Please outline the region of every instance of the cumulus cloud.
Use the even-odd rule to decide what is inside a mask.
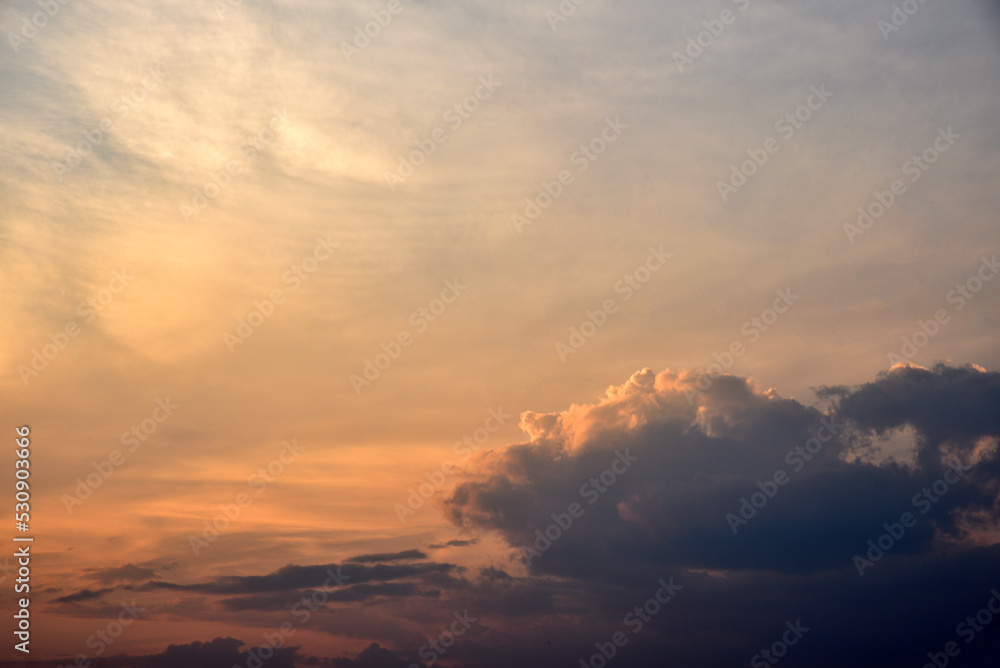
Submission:
[[[702,392],[697,386],[700,374],[640,371],[596,401],[553,413],[524,413],[521,423],[530,441],[481,455],[470,463],[469,476],[444,503],[450,520],[469,531],[498,531],[535,576],[556,576],[590,582],[624,604],[620,594],[671,572],[701,592],[674,606],[699,628],[720,628],[754,637],[765,628],[730,618],[721,611],[752,606],[779,627],[781,614],[805,614],[826,620],[827,631],[857,632],[848,620],[904,613],[928,577],[948,588],[935,600],[939,608],[912,622],[938,634],[950,624],[944,608],[957,615],[989,590],[989,580],[972,574],[985,573],[1000,555],[988,538],[1000,525],[997,439],[1000,434],[1000,375],[977,368],[939,365],[932,370],[898,366],[862,386],[818,389],[829,407],[808,406],[756,385],[751,379],[723,375]],[[876,463],[857,454],[879,448],[878,437],[906,427],[914,433],[913,464],[889,458]],[[877,539],[907,511],[917,519],[881,558],[865,562],[869,539]],[[884,646],[866,637],[857,641],[886,660]],[[814,602],[833,598],[843,602],[824,612]],[[631,467],[613,465],[621,452],[636,460]],[[569,518],[573,502],[580,517]]]
[[[582,515],[531,567],[543,573],[602,576],[605,563],[626,560],[682,568],[810,572],[833,568],[848,561],[882,518],[897,516],[915,493],[945,475],[951,462],[961,462],[963,477],[942,502],[928,511],[930,521],[915,527],[900,553],[927,552],[942,535],[958,535],[963,517],[997,518],[997,452],[981,444],[1000,435],[1000,376],[973,368],[938,367],[931,371],[908,367],[896,368],[860,388],[820,391],[838,400],[832,412],[824,412],[759,387],[748,379],[725,375],[700,392],[695,374],[642,370],[592,404],[574,405],[559,413],[524,413],[521,423],[530,441],[479,457],[471,480],[459,485],[445,505],[448,516],[463,528],[498,530],[512,546],[546,544],[538,535],[574,502],[582,505]],[[916,431],[917,468],[892,461],[876,464],[851,456],[877,434],[907,425]],[[620,451],[636,459],[635,466],[619,474],[607,473]],[[765,494],[767,506],[740,511],[743,500]]]

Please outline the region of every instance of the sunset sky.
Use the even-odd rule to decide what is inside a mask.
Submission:
[[[782,666],[890,668],[921,665],[953,641],[962,649],[950,666],[985,667],[1000,651],[1000,619],[968,636],[955,626],[1000,598],[1000,290],[997,223],[1000,209],[1000,10],[996,2],[706,0],[702,2],[225,0],[204,1],[14,0],[0,3],[0,415],[6,432],[4,498],[13,506],[15,426],[31,428],[31,655],[13,649],[14,558],[0,556],[1,660],[60,666],[128,654],[145,667],[254,665],[261,646],[274,666],[339,668],[656,666],[773,666],[760,652],[787,642]],[[864,555],[908,511],[916,519],[878,560]],[[656,613],[640,623],[629,612],[660,595]]]

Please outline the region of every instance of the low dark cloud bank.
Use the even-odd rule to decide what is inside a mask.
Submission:
[[[358,556],[340,565],[289,566],[261,576],[219,578],[202,584],[179,585],[161,581],[116,585],[116,592],[166,590],[211,598],[215,614],[268,614],[280,620],[289,606],[321,589],[332,571],[348,576],[309,624],[318,631],[372,642],[362,655],[333,659],[308,658],[290,649],[273,660],[340,668],[410,666],[457,612],[468,611],[478,620],[441,658],[442,666],[601,666],[601,647],[613,666],[760,666],[780,657],[781,666],[889,668],[925,665],[953,642],[959,653],[947,665],[961,667],[995,666],[1000,647],[1000,374],[975,368],[940,365],[932,369],[899,366],[858,387],[820,387],[815,406],[781,396],[745,378],[722,376],[707,385],[688,373],[640,371],[596,402],[549,414],[523,413],[521,423],[530,440],[476,456],[462,481],[442,503],[443,513],[474,538],[449,544],[469,548],[485,533],[498,532],[511,547],[507,561],[475,573],[433,560],[418,550]],[[62,606],[86,606],[110,590],[87,590],[61,597]],[[183,651],[239,653],[238,641],[218,639]],[[139,666],[210,665],[172,662],[170,651]],[[885,447],[909,438],[913,448],[887,455]]]

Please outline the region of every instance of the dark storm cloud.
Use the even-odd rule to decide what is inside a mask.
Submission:
[[[622,632],[629,643],[606,665],[624,668],[643,668],[654,665],[669,668],[702,668],[751,665],[753,657],[782,639],[788,623],[807,629],[801,641],[789,648],[780,665],[834,668],[848,665],[866,668],[918,668],[927,662],[927,652],[940,652],[947,641],[959,641],[964,661],[950,664],[964,668],[992,668],[1000,641],[1000,625],[985,626],[967,646],[956,633],[956,626],[985,607],[994,595],[1000,549],[993,547],[908,556],[860,578],[851,566],[807,576],[772,572],[745,572],[722,577],[686,572],[674,579],[684,587],[670,603],[657,608],[644,608],[657,591],[655,578],[642,587],[607,587],[602,583],[591,584],[602,591],[589,605],[558,606],[553,612],[529,617],[536,627],[528,631],[466,640],[448,656],[464,667],[490,668],[517,665],[539,668],[546,666],[580,666],[579,661],[597,654],[596,643],[606,646],[614,632]],[[637,608],[656,610],[636,633]],[[537,583],[519,582],[520,588],[538,587]],[[571,625],[556,621],[564,615],[573,620]]]
[[[640,372],[592,405],[574,406],[560,413],[522,415],[522,426],[532,440],[474,459],[470,480],[458,486],[444,507],[450,519],[468,530],[498,530],[514,548],[537,547],[529,556],[531,572],[590,582],[598,605],[593,614],[625,613],[653,591],[659,578],[674,574],[686,589],[616,661],[621,666],[645,666],[656,657],[670,656],[663,665],[742,665],[781,635],[783,622],[800,618],[813,630],[795,656],[804,665],[912,666],[955,636],[955,625],[987,604],[1000,560],[1000,546],[986,546],[977,529],[997,529],[1000,493],[997,442],[1000,432],[1000,375],[973,367],[935,366],[934,370],[900,366],[857,388],[823,388],[816,394],[833,401],[828,413],[760,389],[747,379],[722,376],[703,392],[696,391],[694,374]],[[906,427],[914,432],[914,463],[866,460],[880,435]],[[569,527],[554,527],[575,501],[584,511]],[[476,665],[497,665],[517,659],[517,652],[485,657]],[[994,629],[969,656],[986,655],[997,639]],[[763,502],[738,521],[742,498]],[[890,529],[905,535],[883,538],[888,549],[868,549]],[[906,511],[916,519],[912,527],[898,524]],[[547,542],[534,532],[548,528],[556,539]],[[622,452],[635,463],[612,465]]]
[[[913,427],[920,437],[918,465],[934,468],[948,446],[953,446],[957,454],[970,454],[979,438],[1000,435],[1000,374],[980,372],[974,368],[939,365],[930,370],[917,367],[900,367],[872,382],[853,389],[833,388],[824,393],[839,398],[839,414],[857,424],[861,429],[882,433],[907,425]]]
[[[900,367],[855,390],[840,390],[839,408],[830,414],[755,388],[748,379],[721,377],[706,391],[692,393],[694,376],[641,372],[593,406],[577,406],[558,414],[524,414],[522,423],[533,439],[480,459],[481,474],[460,485],[446,503],[447,516],[464,528],[498,530],[512,546],[546,546],[539,536],[576,502],[583,512],[553,543],[530,564],[538,572],[627,581],[635,572],[614,567],[623,563],[649,563],[665,567],[810,572],[836,568],[852,557],[883,523],[913,508],[912,497],[947,474],[949,462],[961,460],[963,475],[942,501],[930,504],[926,520],[913,527],[895,554],[928,552],[942,533],[953,534],[963,519],[985,512],[995,522],[998,485],[996,447],[972,457],[976,439],[1000,436],[1000,374],[938,366],[932,371]],[[891,462],[878,464],[852,458],[859,443],[876,431],[905,425],[916,429],[919,468]],[[617,453],[627,453],[636,463],[613,474]],[[767,503],[757,510],[742,502],[755,496]]]

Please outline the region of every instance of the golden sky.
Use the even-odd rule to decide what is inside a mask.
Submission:
[[[468,584],[487,566],[519,579],[540,574],[519,560],[509,513],[489,510],[490,495],[532,479],[531,457],[586,458],[593,442],[618,443],[672,415],[711,438],[779,400],[808,416],[849,395],[813,390],[870,384],[898,358],[930,370],[938,362],[994,374],[1000,291],[996,274],[998,20],[991,2],[927,3],[894,24],[892,3],[742,0],[690,3],[221,0],[214,2],[13,1],[0,4],[0,310],[0,409],[11,441],[15,425],[31,426],[34,660],[95,655],[85,641],[134,597],[148,609],[106,652],[157,655],[168,646],[233,637],[253,646],[288,613],[284,602],[238,607],[206,583],[414,550]],[[353,657],[376,641],[403,657],[457,608],[426,614],[426,590],[391,613],[363,594],[322,610],[323,621],[295,635],[302,656]],[[884,436],[882,457],[845,447],[837,461],[884,462],[888,452],[919,468],[912,446],[926,428],[903,419],[888,426],[859,418],[858,429]],[[582,589],[569,587],[535,610],[562,648]],[[637,526],[674,521],[639,509],[653,482],[608,506]],[[528,619],[512,615],[498,626],[480,625],[482,646],[506,643]],[[234,503],[240,512],[217,537],[194,550],[191,539]],[[996,431],[968,432],[974,461],[994,456]],[[492,600],[500,576],[469,585],[462,602]],[[749,383],[737,392],[701,373],[711,365]],[[435,495],[401,520],[399,509],[428,481]],[[735,567],[700,558],[677,562],[704,574]],[[455,484],[493,474],[468,496],[448,496]],[[6,643],[0,659],[24,659]]]

